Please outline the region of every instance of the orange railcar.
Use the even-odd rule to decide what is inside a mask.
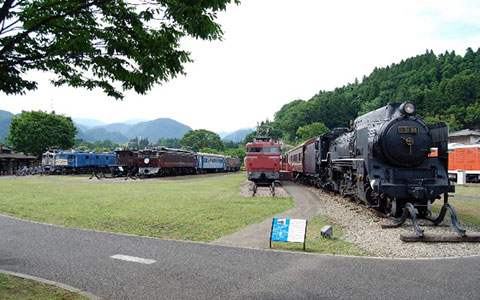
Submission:
[[[480,182],[480,144],[473,145],[449,145],[448,149],[449,157],[448,173],[454,177],[456,177],[460,171],[465,171],[467,182]]]

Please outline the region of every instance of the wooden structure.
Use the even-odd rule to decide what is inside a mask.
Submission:
[[[29,167],[36,164],[37,158],[34,156],[29,156],[22,153],[14,153],[11,148],[5,146],[0,143],[0,175],[14,175],[15,171],[24,167]]]

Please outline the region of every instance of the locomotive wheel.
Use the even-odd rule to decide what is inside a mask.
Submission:
[[[389,199],[384,200],[384,204],[383,211],[388,215],[386,216],[391,216],[396,218],[400,217],[403,213],[402,205],[402,202],[396,199],[391,199],[387,198]]]
[[[418,212],[418,218],[424,219],[428,218],[431,214],[431,212],[426,208],[417,208]]]

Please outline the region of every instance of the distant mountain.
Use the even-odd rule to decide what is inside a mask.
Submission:
[[[77,129],[80,133],[80,131],[84,132],[88,130],[89,128],[90,130],[90,127],[76,122],[74,120],[74,125]]]
[[[9,125],[10,127],[11,120],[14,116],[15,115],[7,111],[0,110],[0,141],[3,141],[6,135],[7,136],[9,133]]]
[[[97,128],[103,128],[107,131],[110,132],[119,132],[125,135],[126,135],[127,131],[134,125],[131,125],[123,123],[112,123],[102,126],[94,127]]]
[[[140,136],[144,137],[148,137],[149,141],[157,141],[160,137],[169,138],[181,138],[184,134],[192,129],[192,128],[169,118],[160,118],[155,120],[144,122],[139,123],[133,126],[128,130],[126,135],[130,138]]]
[[[120,123],[130,124],[128,125],[133,125],[143,122],[147,122],[148,120],[137,118],[133,118],[122,122]]]
[[[246,129],[241,129],[234,132],[224,137],[222,140],[227,141],[240,142],[244,140],[247,134],[248,134],[256,130],[255,128],[244,128]]]
[[[76,136],[90,142],[108,140],[118,143],[123,143],[127,142],[131,139],[139,136],[148,138],[152,142],[156,142],[160,138],[181,138],[184,134],[192,129],[188,126],[178,122],[169,118],[161,118],[154,120],[141,122],[136,124],[118,123],[106,124],[98,120],[81,118],[72,118],[74,124],[77,128],[78,132]],[[0,110],[0,141],[3,141],[5,137],[9,134],[9,128],[13,114],[7,111]],[[142,119],[131,119],[130,122],[139,121]],[[92,126],[96,124],[102,124],[99,126]]]
[[[83,132],[83,137],[80,138],[82,138],[86,140],[91,142],[96,141],[100,141],[109,140],[116,143],[121,143],[128,142],[129,139],[126,136],[119,132],[110,132],[108,131],[104,128],[98,127],[96,127]],[[78,134],[77,137],[80,137]]]
[[[128,142],[128,140],[139,136],[144,137],[148,137],[149,141],[156,142],[160,137],[171,138],[180,138],[192,128],[169,118],[161,118],[155,120],[143,122],[132,125],[124,123],[114,123],[101,126],[97,126],[93,128],[85,130],[77,126],[79,130],[77,137],[91,142],[96,141],[102,141],[107,139],[113,142],[120,143]]]
[[[222,139],[228,135],[232,133],[233,132],[216,132],[220,137]]]
[[[72,120],[76,123],[84,126],[89,128],[106,125],[107,124],[103,122],[98,120],[86,118],[72,118]]]

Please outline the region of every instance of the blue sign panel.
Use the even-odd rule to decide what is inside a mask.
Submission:
[[[290,223],[290,219],[284,219],[274,218],[273,222],[271,238],[271,241],[279,241],[286,242],[288,238],[289,227]]]

